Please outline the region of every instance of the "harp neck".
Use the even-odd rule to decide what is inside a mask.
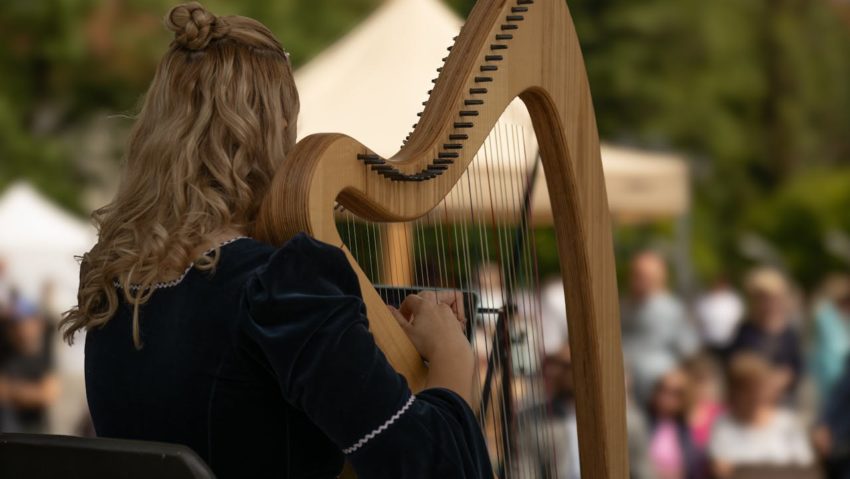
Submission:
[[[541,139],[541,152],[563,158],[578,154],[599,156],[591,99],[578,40],[565,3],[561,0],[480,0],[475,6],[443,65],[421,116],[403,147],[389,158],[381,158],[355,139],[334,133],[312,135],[300,141],[283,163],[261,213],[259,235],[279,244],[301,230],[336,239],[333,231],[316,230],[332,223],[333,203],[337,202],[370,221],[406,221],[422,216],[441,201],[461,176],[510,102],[519,96],[532,114],[535,130]],[[293,216],[281,214],[280,205],[304,213]],[[580,128],[565,129],[564,125],[584,125]],[[371,112],[363,112],[365,122]]]

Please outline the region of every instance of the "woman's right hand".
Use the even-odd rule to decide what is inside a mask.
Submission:
[[[420,355],[428,361],[433,361],[435,357],[441,354],[472,354],[471,348],[465,337],[464,331],[466,323],[461,295],[450,291],[437,293],[430,291],[423,291],[417,294],[407,296],[398,309],[390,308],[394,316],[413,343]]]
[[[474,353],[464,334],[465,322],[461,295],[453,292],[445,292],[437,293],[426,291],[406,297],[398,309],[390,308],[393,315],[407,334],[422,357],[430,363],[426,388],[436,387],[449,389],[457,393],[472,407],[473,395]]]

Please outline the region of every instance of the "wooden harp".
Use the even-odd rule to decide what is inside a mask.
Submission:
[[[597,131],[588,82],[574,26],[564,0],[478,0],[444,63],[419,121],[397,154],[384,159],[353,138],[337,133],[311,135],[298,143],[280,168],[261,209],[255,234],[261,239],[279,245],[301,230],[320,240],[342,247],[359,277],[372,331],[381,350],[414,390],[422,389],[427,367],[384,306],[388,294],[437,286],[471,291],[482,296],[481,261],[495,264],[502,297],[499,304],[489,303],[489,317],[475,342],[484,346],[479,411],[499,477],[542,477],[540,471],[521,471],[515,449],[528,446],[516,431],[522,419],[517,389],[526,389],[525,372],[516,366],[515,323],[530,310],[511,304],[519,289],[534,290],[535,251],[528,193],[542,165],[552,210],[554,234],[568,313],[582,476],[592,478],[626,478],[628,471],[625,418],[625,388],[620,337],[618,299],[608,208]],[[514,138],[510,147],[494,149],[519,151],[519,135],[496,126],[501,114],[517,96],[528,108],[540,153],[518,168],[527,187],[510,195],[490,177],[487,146],[497,136]],[[445,213],[447,198],[469,196],[469,214]],[[517,206],[509,213],[496,215],[493,205],[510,201]],[[532,370],[540,352],[528,353]],[[381,110],[378,103],[373,112],[364,112],[364,121]],[[501,254],[481,252],[489,244]],[[482,311],[480,297],[472,308]]]

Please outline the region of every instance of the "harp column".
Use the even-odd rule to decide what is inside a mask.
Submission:
[[[414,270],[415,266],[413,261],[412,250],[415,240],[412,224],[408,222],[392,222],[384,225],[382,231],[383,239],[386,246],[387,260],[383,265],[381,282],[389,286],[408,286],[413,285]]]

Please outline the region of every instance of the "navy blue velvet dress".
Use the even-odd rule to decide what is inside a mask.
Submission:
[[[90,331],[86,340],[86,380],[88,403],[98,436],[170,442],[188,445],[206,460],[218,477],[336,478],[346,457],[361,478],[493,478],[484,441],[472,411],[460,397],[446,389],[428,389],[413,396],[404,379],[391,368],[370,334],[357,279],[340,249],[299,234],[279,250],[246,237],[222,246],[219,264],[213,273],[192,269],[176,284],[158,289],[141,311],[142,350],[133,347],[131,336],[131,308],[125,303],[104,327]]]

